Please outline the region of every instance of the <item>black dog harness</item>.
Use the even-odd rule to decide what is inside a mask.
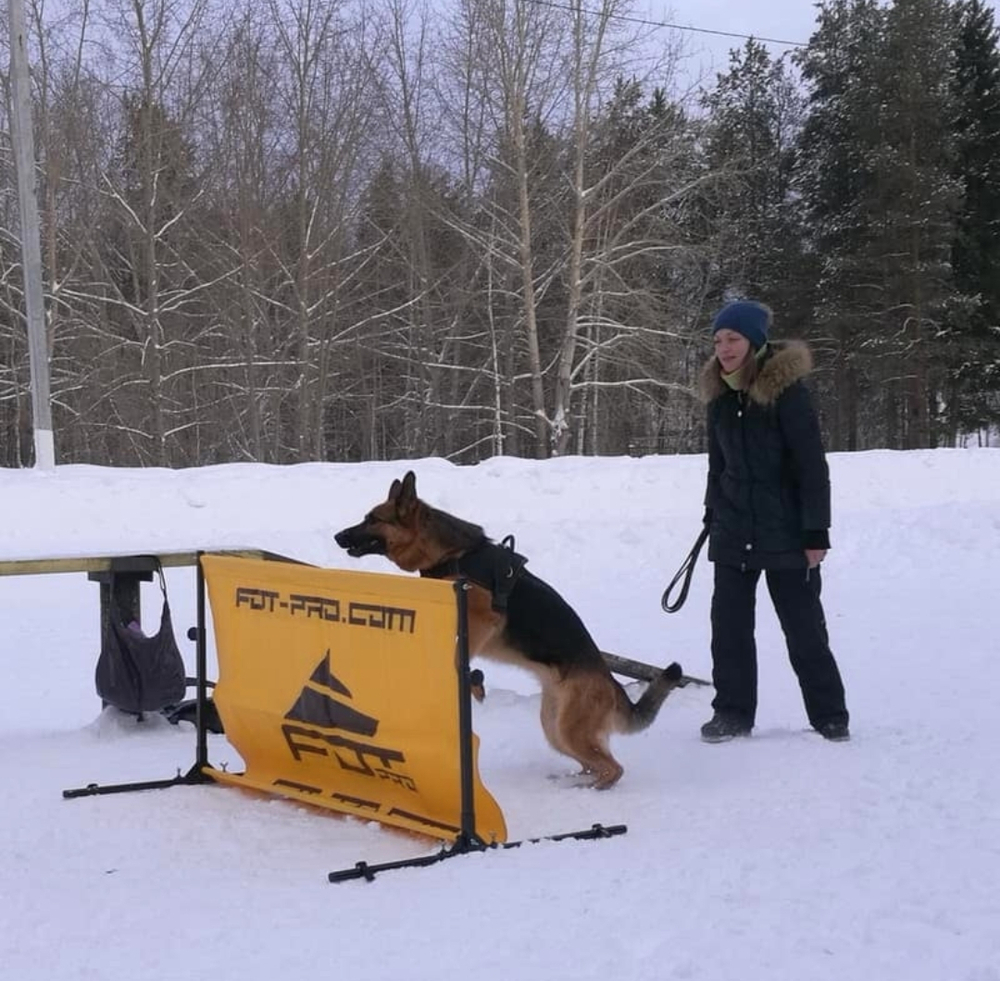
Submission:
[[[514,551],[514,536],[506,536],[500,545],[485,538],[481,544],[460,556],[446,560],[433,567],[419,571],[422,577],[439,579],[453,576],[466,579],[490,592],[492,599],[492,607],[496,612],[506,613],[509,596],[521,575],[527,559]]]

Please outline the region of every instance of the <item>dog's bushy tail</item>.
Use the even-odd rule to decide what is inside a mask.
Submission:
[[[629,733],[639,732],[650,726],[657,716],[662,705],[671,691],[680,684],[683,674],[681,666],[675,662],[669,665],[651,681],[636,703],[630,703],[630,711],[625,722],[625,731]]]

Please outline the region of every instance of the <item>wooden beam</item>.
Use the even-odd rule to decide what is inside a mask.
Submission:
[[[652,681],[664,668],[629,659],[609,652],[601,652],[603,658],[612,672],[635,679],[645,681]],[[710,686],[711,682],[697,677],[682,675],[678,688],[693,684],[697,686]]]
[[[73,557],[48,557],[0,560],[0,576],[52,574],[82,572],[92,573],[141,571],[153,567],[156,559],[163,568],[191,566],[196,564],[199,551],[176,551],[132,554],[79,556]],[[247,548],[203,550],[207,553],[246,558],[266,559],[292,562],[297,561],[262,549]]]

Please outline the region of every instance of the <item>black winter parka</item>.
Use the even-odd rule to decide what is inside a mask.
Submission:
[[[812,368],[812,356],[806,344],[797,341],[771,342],[762,358],[757,376],[747,391],[733,391],[721,378],[719,363],[713,355],[702,371],[701,390],[708,407],[709,469],[705,501],[710,528],[709,560],[748,569],[805,568],[805,548],[829,548],[830,504],[829,473],[816,412],[805,380]]]

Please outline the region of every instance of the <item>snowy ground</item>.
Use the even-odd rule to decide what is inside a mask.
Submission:
[[[212,785],[63,801],[63,788],[169,777],[194,762],[193,729],[100,714],[92,683],[97,647],[97,589],[83,574],[0,578],[0,649],[7,691],[0,717],[0,764],[7,790],[0,816],[0,975],[5,981],[189,977],[249,981],[300,976],[496,981],[827,979],[1000,981],[1000,788],[996,712],[1000,699],[996,556],[1000,553],[1000,450],[833,455],[834,549],[824,567],[826,612],[852,709],[852,742],[830,745],[809,731],[765,590],[760,601],[761,706],[753,739],[705,746],[696,733],[709,714],[710,691],[689,688],[673,694],[652,729],[614,743],[626,776],[610,793],[568,788],[547,777],[572,769],[541,738],[535,683],[511,668],[485,666],[489,698],[475,709],[482,779],[504,809],[512,840],[625,823],[628,834],[601,842],[545,842],[382,875],[373,883],[328,884],[327,871],[436,852],[436,842],[291,803]],[[699,531],[705,459],[494,460],[472,468],[415,460],[419,492],[432,503],[481,523],[496,539],[513,532],[532,569],[555,585],[578,609],[602,647],[638,659],[708,676],[709,565],[702,559],[685,609],[670,617],[659,609],[660,594]],[[358,519],[406,465],[312,465],[284,468],[238,465],[175,472],[62,467],[53,472],[0,471],[0,488],[9,518],[0,559],[252,545],[329,566],[391,572],[381,558],[355,563],[336,549],[330,533]],[[171,569],[168,582],[179,642],[192,666],[193,573]],[[239,762],[223,737],[211,737],[212,762]],[[158,617],[157,594],[145,586],[144,620]]]

